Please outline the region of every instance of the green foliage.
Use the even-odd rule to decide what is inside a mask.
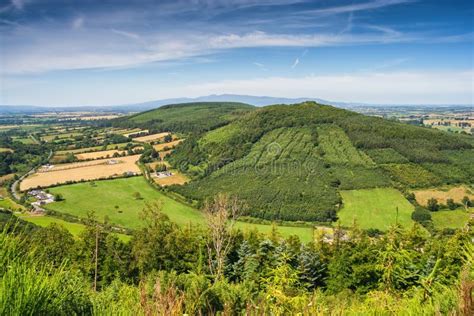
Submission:
[[[454,153],[462,151],[469,152],[474,144],[470,138],[462,135],[452,135],[434,130],[366,116],[312,102],[289,106],[279,105],[265,107],[247,114],[227,125],[208,132],[201,137],[193,136],[178,147],[169,160],[175,168],[192,176],[195,180],[185,185],[170,188],[187,197],[201,202],[220,192],[233,193],[249,205],[248,215],[269,219],[328,221],[335,220],[334,213],[341,201],[337,191],[394,186],[393,182],[406,187],[423,187],[434,186],[444,183],[469,182],[470,177],[463,172],[466,159]]]
[[[441,179],[421,166],[413,163],[407,164],[389,164],[381,166],[391,175],[394,180],[399,182],[409,187],[425,187],[436,186],[442,183]]]
[[[424,208],[419,206],[417,206],[413,212],[411,216],[412,219],[417,222],[421,224],[431,221],[432,217],[430,212]]]
[[[437,200],[434,198],[430,198],[427,202],[427,207],[429,211],[434,212],[438,211],[440,207]]]
[[[127,117],[116,119],[113,124],[116,126],[127,127],[139,127],[159,131],[170,131],[186,133],[201,133],[225,125],[231,121],[253,110],[253,106],[241,103],[229,102],[200,102],[196,103],[192,103],[165,105],[159,108]]]
[[[26,240],[16,236],[8,234],[4,230],[0,235],[0,314],[5,315],[65,315],[90,313],[91,305],[84,282],[81,276],[69,270],[63,265],[55,269],[52,264],[47,262],[38,262],[33,248],[27,251],[22,250],[26,247]]]
[[[382,148],[378,149],[370,149],[366,150],[366,152],[372,159],[375,163],[379,164],[402,163],[409,163],[408,159],[403,156],[397,152],[397,151],[392,148]]]

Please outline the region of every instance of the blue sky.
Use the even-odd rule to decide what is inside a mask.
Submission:
[[[0,0],[0,104],[66,105],[97,105],[122,104],[174,97],[190,97],[227,93],[292,97],[313,97],[339,101],[376,103],[421,104],[474,104],[474,82],[474,5],[472,1],[449,0],[312,0],[180,0],[168,1],[80,0]]]

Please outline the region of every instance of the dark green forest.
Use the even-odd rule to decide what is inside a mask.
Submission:
[[[355,226],[349,231],[336,230],[330,242],[323,233],[315,235],[314,243],[302,244],[297,237],[281,238],[275,230],[267,237],[254,231],[245,233],[232,228],[233,201],[221,196],[206,206],[208,228],[176,225],[160,212],[160,205],[149,205],[142,214],[146,224],[134,233],[130,242],[124,242],[117,238],[107,224],[98,224],[91,213],[85,231],[76,239],[65,228],[56,225],[40,228],[15,219],[10,213],[0,213],[3,231],[0,235],[0,315],[46,314],[51,315],[131,315],[199,315],[220,314],[225,315],[254,314],[291,315],[390,314],[425,315],[470,313],[469,283],[473,275],[472,265],[473,251],[471,226],[455,232],[448,231],[430,236],[418,223],[406,231],[395,225],[383,236],[371,237]]]
[[[177,186],[172,189],[184,196],[201,202],[219,192],[228,192],[237,195],[248,204],[248,215],[273,220],[333,221],[342,201],[337,191],[344,190],[383,187],[396,187],[402,189],[436,186],[442,184],[473,183],[474,140],[471,136],[445,133],[440,131],[367,116],[326,105],[306,102],[301,104],[268,106],[248,113],[227,125],[203,134],[192,134],[184,143],[179,145],[169,160],[175,167],[193,177],[194,181],[184,186]]]

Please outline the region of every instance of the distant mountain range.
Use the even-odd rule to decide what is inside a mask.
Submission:
[[[287,98],[264,96],[236,95],[235,94],[223,94],[219,95],[211,95],[192,98],[174,98],[150,101],[141,103],[101,106],[63,106],[59,107],[47,106],[17,105],[0,105],[0,114],[29,114],[49,112],[76,112],[83,111],[106,112],[120,112],[125,113],[145,111],[169,104],[187,103],[194,102],[239,102],[249,104],[256,106],[264,106],[274,104],[291,104],[300,103],[306,101],[315,101],[321,104],[326,104],[348,109],[359,107],[380,107],[403,106],[413,106],[416,104],[410,105],[382,104],[372,104],[352,102],[344,102],[330,101],[317,98]],[[442,105],[415,105],[418,106],[432,106],[441,107]],[[456,106],[454,105],[444,105],[445,106]],[[468,105],[459,105],[464,107]]]

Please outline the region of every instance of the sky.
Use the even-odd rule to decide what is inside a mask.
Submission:
[[[133,0],[0,0],[0,104],[61,106],[126,104],[178,97],[194,97],[212,94],[239,94],[282,97],[311,97],[336,101],[386,104],[474,104],[474,2],[470,0],[176,0],[149,1]]]

